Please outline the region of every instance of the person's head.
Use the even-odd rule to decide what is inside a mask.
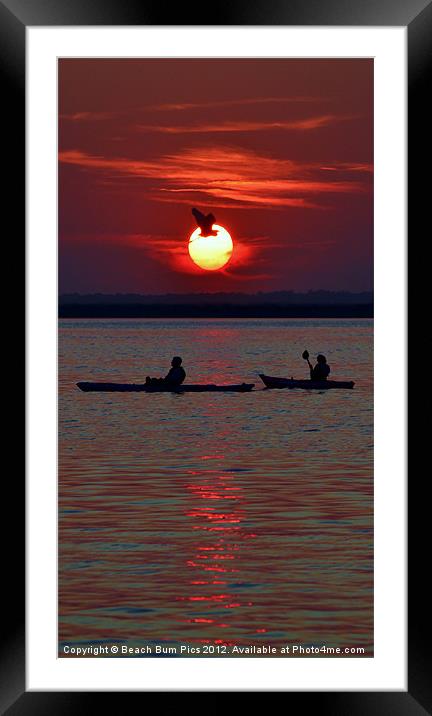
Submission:
[[[182,358],[178,356],[174,356],[171,362],[172,367],[179,367],[182,363]]]
[[[320,354],[318,355],[317,356],[317,362],[320,364],[325,364],[327,361],[326,357],[324,355]]]

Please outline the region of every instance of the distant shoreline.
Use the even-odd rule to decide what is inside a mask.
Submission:
[[[212,305],[164,304],[160,305],[130,304],[102,304],[68,303],[59,305],[58,318],[65,318],[373,318],[373,304],[349,304],[261,305]]]

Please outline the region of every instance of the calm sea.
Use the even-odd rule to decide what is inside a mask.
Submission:
[[[373,656],[373,323],[369,320],[193,319],[61,320],[59,336],[59,655],[64,655],[63,646],[198,647],[229,653],[232,646],[275,646],[278,650],[287,645],[364,648],[364,656]],[[197,394],[83,393],[74,385],[78,380],[143,382],[146,375],[165,375],[173,355],[182,355],[188,382],[255,383],[255,391],[248,394]],[[356,380],[354,391],[264,390],[257,373],[303,378],[309,377],[301,352],[326,353],[334,378]]]

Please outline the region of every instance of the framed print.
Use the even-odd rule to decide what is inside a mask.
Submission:
[[[5,116],[10,162],[22,191],[24,92],[26,102],[27,432],[26,531],[26,641],[20,580],[12,580],[17,614],[6,634],[2,665],[6,675],[3,710],[9,713],[89,708],[105,691],[288,691],[290,699],[310,699],[329,712],[423,713],[430,707],[422,617],[425,597],[415,575],[408,623],[406,597],[406,81],[409,90],[411,165],[419,160],[431,15],[430,4],[410,5],[409,11],[390,2],[371,9],[344,6],[344,14],[331,3],[317,10],[306,4],[288,10],[233,7],[208,23],[174,13],[167,26],[156,10],[145,12],[134,3],[86,8],[59,3],[49,10],[38,3],[2,2],[2,65],[11,116]],[[410,494],[415,516],[410,545],[415,553],[423,539],[424,507]],[[415,180],[411,206],[417,221],[424,211],[424,188]]]

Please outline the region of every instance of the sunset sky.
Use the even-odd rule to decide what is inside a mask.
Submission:
[[[238,291],[243,292],[322,289],[362,291],[373,287],[373,60],[209,59],[60,59],[59,65],[59,293],[144,293]],[[188,239],[196,224],[191,212],[193,206],[215,215],[217,223],[228,229],[234,242],[234,254],[225,268],[208,272],[195,266],[188,255]]]

